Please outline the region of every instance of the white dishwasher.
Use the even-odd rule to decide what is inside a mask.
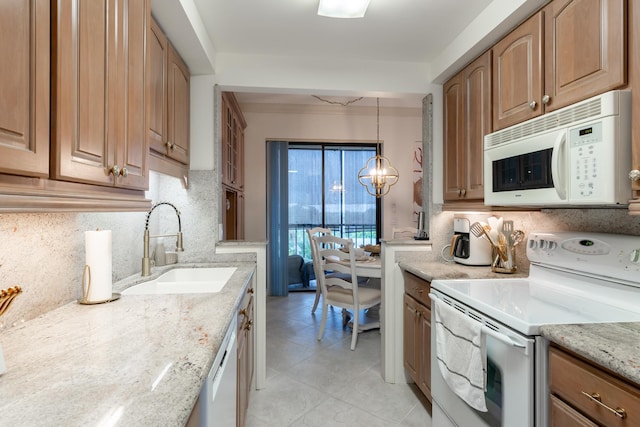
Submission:
[[[237,325],[237,319],[234,315],[231,323],[201,391],[200,398],[200,426],[230,427],[236,425],[236,411],[237,363],[237,341],[236,337]]]

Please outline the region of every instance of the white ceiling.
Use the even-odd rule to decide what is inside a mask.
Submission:
[[[418,107],[430,84],[443,81],[480,53],[548,0],[371,0],[364,18],[342,19],[317,16],[318,0],[151,0],[153,14],[189,67],[193,75],[215,75],[215,81],[223,87],[241,94],[240,103],[323,103],[309,96],[313,93],[338,102],[344,102],[359,96],[366,96],[358,105],[375,105],[375,97],[381,97],[381,106]]]
[[[349,59],[418,63],[428,63],[442,51],[493,0],[372,0],[364,18],[354,19],[339,19],[317,16],[318,0],[193,0],[217,53],[227,54],[316,57],[331,62]],[[262,103],[323,104],[309,95],[245,93],[238,93],[239,103]],[[382,106],[419,107],[422,96],[412,95],[384,100]],[[348,102],[356,97],[327,95],[323,98],[336,102]],[[369,97],[357,102],[358,106],[375,105],[375,99]]]
[[[231,53],[285,56],[313,56],[331,59],[344,58],[385,61],[428,62],[438,55],[492,0],[371,0],[364,18],[352,19],[340,19],[317,16],[318,0],[194,0],[217,53]]]

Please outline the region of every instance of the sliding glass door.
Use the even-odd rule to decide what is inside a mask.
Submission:
[[[310,261],[311,254],[305,229],[319,226],[331,229],[332,233],[340,237],[353,239],[356,246],[377,243],[380,232],[380,200],[368,194],[365,188],[359,184],[357,175],[368,159],[376,154],[376,144],[356,144],[352,145],[325,143],[321,144],[301,144],[290,143],[288,151],[289,177],[289,254],[299,254]]]

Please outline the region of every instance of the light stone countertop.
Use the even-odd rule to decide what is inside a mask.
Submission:
[[[580,324],[568,325],[549,325],[540,327],[542,335],[549,340],[631,381],[640,386],[640,321],[631,323]]]
[[[124,295],[119,300],[105,304],[83,305],[73,302],[3,332],[0,339],[8,371],[0,377],[0,426],[68,426],[101,425],[136,426],[182,426],[186,423],[241,298],[255,270],[255,262],[236,263],[179,264],[163,268],[146,279],[136,275],[114,284],[114,292],[118,292],[134,284],[154,278],[168,269],[180,267],[238,267],[224,289],[214,294],[145,295]]]
[[[508,278],[524,277],[528,276],[528,270],[520,269],[515,273],[511,274],[497,273],[492,272],[490,266],[469,266],[453,262],[437,261],[400,261],[399,266],[403,269],[430,282],[439,279],[461,279]]]
[[[633,382],[640,385],[640,323],[608,323],[604,324],[554,325],[541,326],[541,334],[549,340],[604,367]],[[501,274],[491,272],[490,267],[472,267],[454,263],[448,263],[441,261],[424,261],[422,262],[399,262],[400,267],[428,281],[439,279],[466,279],[526,277],[528,272],[520,271],[515,274]]]

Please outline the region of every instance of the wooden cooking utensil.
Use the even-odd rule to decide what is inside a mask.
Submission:
[[[16,296],[22,292],[22,290],[19,286],[15,286],[9,288],[5,290],[0,290],[0,317],[6,311],[12,303]]]

